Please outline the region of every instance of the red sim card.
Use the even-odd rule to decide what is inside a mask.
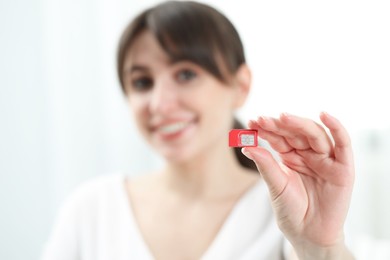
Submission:
[[[229,146],[232,147],[250,147],[257,146],[258,144],[258,139],[257,130],[249,129],[232,129],[229,133]]]

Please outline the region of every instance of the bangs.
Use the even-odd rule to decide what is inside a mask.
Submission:
[[[218,13],[211,12],[210,7],[204,7],[198,4],[194,5],[188,1],[187,4],[170,6],[170,3],[166,3],[159,7],[151,11],[147,17],[147,26],[155,36],[162,48],[166,51],[172,62],[176,62],[184,60],[193,62],[205,69],[222,81],[226,80],[226,73],[221,72],[226,70],[232,73],[236,68],[230,68],[229,63],[221,60],[224,46],[222,42],[223,34],[227,32],[213,19]]]
[[[118,48],[117,59],[117,70],[122,89],[126,93],[123,82],[123,67],[126,54],[133,42],[142,31],[146,30],[150,30],[157,40],[172,62],[184,61],[190,61],[200,66],[221,81],[227,83],[229,79],[245,61],[244,49],[238,33],[230,21],[222,14],[215,9],[209,6],[200,3],[188,1],[183,2],[179,1],[168,1],[146,10],[136,17],[127,27],[121,37]]]

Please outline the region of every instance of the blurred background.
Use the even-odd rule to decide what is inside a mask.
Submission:
[[[0,221],[0,259],[38,259],[60,205],[73,189],[85,181],[96,176],[120,172],[133,176],[157,167],[162,163],[142,140],[133,123],[131,114],[120,89],[115,70],[115,56],[118,39],[125,26],[136,13],[159,1],[147,0],[0,0]],[[326,111],[338,117],[349,130],[354,146],[357,176],[352,204],[346,227],[353,240],[353,245],[358,255],[381,259],[390,259],[390,255],[386,248],[390,248],[390,166],[390,96],[388,92],[390,85],[390,2],[376,0],[354,1],[289,1],[210,0],[204,1],[220,10],[230,18],[242,36],[248,61],[254,76],[253,89],[247,104],[238,114],[244,122],[259,115],[274,116],[286,111],[318,120],[319,112]]]

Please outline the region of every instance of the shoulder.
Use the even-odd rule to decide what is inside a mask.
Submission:
[[[117,185],[122,182],[127,177],[123,174],[106,174],[108,175],[103,175],[95,177],[86,181],[82,182],[73,192],[74,195],[83,196],[85,196],[89,194],[94,193],[103,189],[110,187],[114,185]]]
[[[81,239],[87,243],[94,241],[98,238],[99,225],[102,214],[109,214],[113,211],[105,210],[109,204],[115,207],[120,206],[120,187],[118,190],[126,175],[112,174],[93,178],[82,183],[69,195],[59,209],[56,216],[49,239],[46,243],[43,254],[43,259],[76,259],[82,250],[89,250],[81,247],[80,241]]]
[[[102,175],[86,181],[82,183],[72,192],[71,197],[86,198],[93,196],[105,190],[116,187],[122,183],[126,177],[125,175],[121,174],[111,174],[107,175]]]
[[[122,188],[126,177],[124,174],[110,174],[96,177],[92,179],[85,181],[79,185],[72,191],[63,204],[62,208],[69,210],[75,210],[88,209],[92,207],[108,197],[113,195],[120,190],[121,186]]]

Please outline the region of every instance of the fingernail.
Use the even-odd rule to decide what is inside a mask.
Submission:
[[[332,118],[330,119],[335,118],[327,112],[323,111],[322,111],[320,115],[320,116],[324,116],[326,118]]]
[[[250,126],[248,125],[255,124],[256,126],[257,122],[254,120],[249,120],[247,125]]]
[[[284,112],[279,115],[281,116],[288,117],[292,116],[292,115],[286,112]]]
[[[329,116],[331,116],[328,112],[324,111],[320,112],[324,115]]]
[[[251,153],[247,151],[247,150],[245,147],[241,149],[241,151],[248,159],[253,160],[253,157]]]
[[[264,122],[263,123],[267,121],[267,118],[264,116],[259,116],[257,121],[260,123],[260,122]]]

